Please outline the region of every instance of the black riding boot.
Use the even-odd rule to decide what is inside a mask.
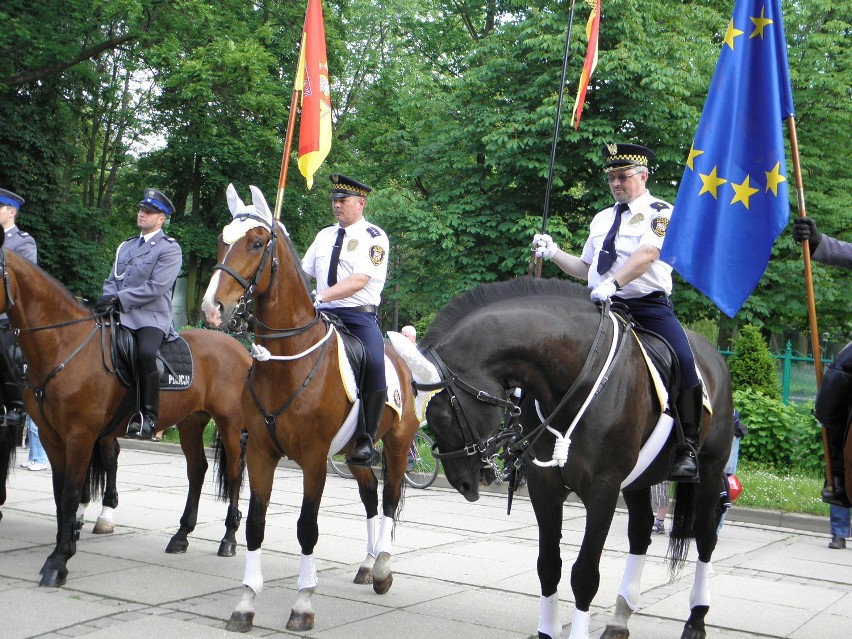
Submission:
[[[358,436],[347,460],[350,464],[358,466],[372,466],[378,464],[380,460],[380,454],[375,448],[374,443],[379,424],[381,420],[387,397],[387,388],[362,394],[362,409],[363,421],[361,427],[365,429]]]
[[[159,409],[159,384],[160,374],[158,370],[140,376],[139,383],[140,389],[140,404],[139,411],[131,420],[128,426],[127,436],[131,438],[151,439],[156,431],[156,425]],[[143,420],[140,425],[140,413]]]
[[[847,508],[852,507],[845,486],[845,474],[843,448],[844,432],[842,427],[836,425],[832,427],[827,427],[828,434],[832,476],[834,481],[834,486],[830,487],[825,483],[821,496],[823,502]]]
[[[702,411],[702,391],[700,383],[692,388],[681,391],[676,401],[676,405],[683,433],[684,443],[677,448],[675,461],[670,472],[670,480],[680,482],[693,482],[698,481],[698,466],[697,455],[699,440]]]

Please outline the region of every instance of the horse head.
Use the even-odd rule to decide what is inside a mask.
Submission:
[[[279,261],[275,254],[276,235],[287,234],[286,229],[275,220],[261,191],[255,186],[249,186],[253,200],[248,206],[240,199],[232,183],[227,190],[227,200],[233,219],[223,230],[219,238],[219,248],[216,266],[202,303],[202,308],[208,325],[215,328],[226,322],[233,322],[245,311],[253,296],[263,295],[268,289]]]
[[[458,367],[451,370],[441,357],[451,354],[458,355],[460,351],[454,348],[436,349],[428,346],[425,353],[399,333],[389,331],[388,335],[392,344],[411,370],[417,395],[416,400],[419,417],[425,415],[440,451],[434,456],[442,461],[448,482],[470,501],[476,501],[479,496],[479,483],[491,483],[499,471],[495,459],[501,443],[499,432],[505,410],[516,416],[519,410],[512,402],[504,398],[500,384],[479,368],[476,372]],[[462,356],[456,362],[472,359]]]

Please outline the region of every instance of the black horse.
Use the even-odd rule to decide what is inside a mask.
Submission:
[[[470,501],[478,500],[480,480],[490,480],[498,470],[495,460],[501,447],[526,452],[529,493],[539,527],[539,555],[537,566],[542,594],[538,638],[555,639],[561,635],[557,589],[561,575],[560,545],[563,503],[573,491],[586,507],[585,533],[570,577],[576,602],[570,639],[585,639],[588,635],[590,605],[600,585],[599,562],[621,491],[628,509],[629,557],[613,615],[602,636],[607,639],[628,637],[628,619],[638,606],[640,577],[651,535],[650,486],[665,480],[675,438],[670,418],[661,414],[660,403],[643,352],[629,326],[589,301],[588,289],[567,281],[521,278],[506,282],[483,285],[453,299],[439,314],[417,348],[392,334],[392,341],[411,367],[421,396],[432,394],[425,409],[449,482]],[[707,341],[690,332],[690,339],[713,411],[704,411],[699,457],[700,482],[677,485],[669,552],[672,574],[684,563],[690,539],[696,539],[698,555],[689,616],[682,638],[697,639],[705,636],[704,619],[708,611],[710,560],[717,541],[716,528],[721,513],[720,498],[732,436],[732,405],[730,377],[723,359]],[[522,388],[539,402],[546,424],[529,412],[520,414],[523,432],[501,430],[505,412],[519,413],[509,389]],[[539,466],[553,457],[566,459],[564,465]],[[642,444],[657,441],[659,455]]]

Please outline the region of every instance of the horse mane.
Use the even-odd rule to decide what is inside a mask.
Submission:
[[[565,279],[551,278],[544,279],[525,276],[501,282],[483,284],[458,295],[441,308],[423,338],[424,343],[436,343],[453,329],[457,323],[469,315],[493,304],[503,305],[509,300],[530,297],[555,296],[564,299],[575,299],[589,302],[589,292],[586,286]]]
[[[78,298],[61,282],[41,267],[25,258],[18,255],[11,251],[7,251],[7,258],[15,259],[19,264],[14,268],[19,271],[23,265],[24,268],[30,268],[43,277],[56,290],[58,295],[63,298],[66,302],[79,310],[88,312],[88,308],[78,300]],[[57,302],[61,303],[58,299]]]
[[[282,222],[278,222],[279,227],[276,235],[280,235],[284,242],[284,246],[291,253],[297,272],[300,276],[307,291],[310,291],[310,284],[311,278],[303,271],[301,263],[301,258],[290,238],[289,234],[284,226]]]

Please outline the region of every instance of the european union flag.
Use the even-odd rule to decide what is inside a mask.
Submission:
[[[787,223],[789,216],[787,177],[782,122],[794,113],[780,0],[738,0],[724,38],[722,50],[684,172],[660,258],[670,264],[689,282],[708,297],[729,317],[734,316],[757,285],[768,264],[772,245]]]

